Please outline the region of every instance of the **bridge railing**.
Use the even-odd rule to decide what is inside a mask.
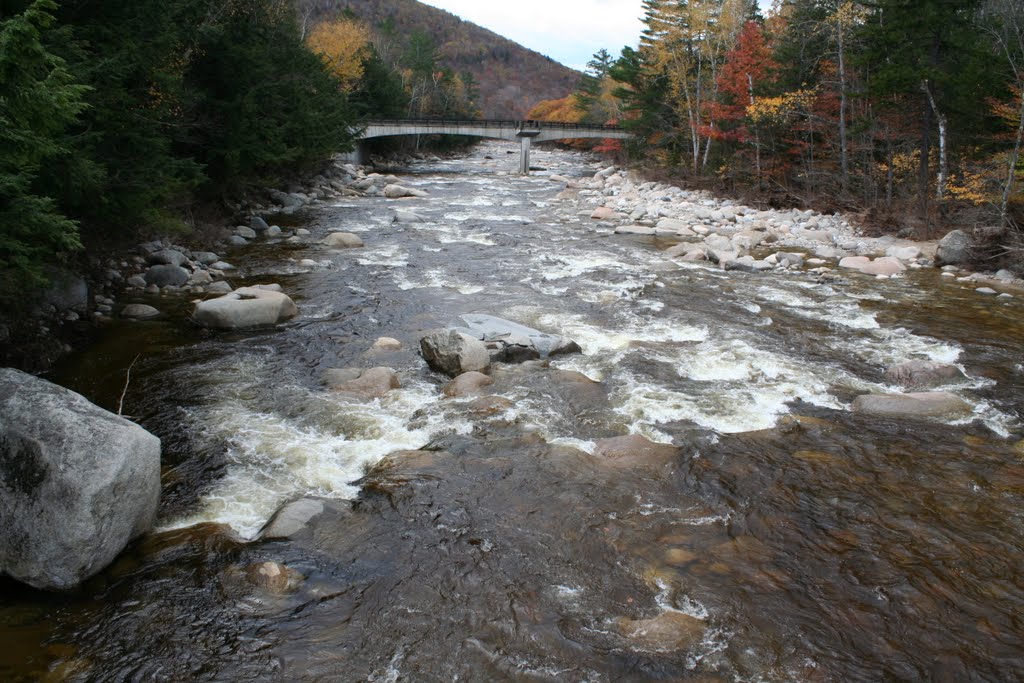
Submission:
[[[517,130],[575,130],[625,132],[623,128],[613,125],[540,121],[534,120],[491,120],[467,119],[423,118],[415,119],[389,119],[371,120],[363,122],[362,126],[379,125],[403,125],[449,127],[458,127],[481,126],[503,128],[511,128]]]

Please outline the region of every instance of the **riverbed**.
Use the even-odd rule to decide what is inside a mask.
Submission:
[[[188,300],[138,296],[165,313],[154,322],[118,322],[49,377],[115,410],[132,365],[123,411],[164,440],[160,531],[134,544],[113,566],[72,595],[44,596],[0,583],[0,679],[61,680],[671,681],[1003,681],[1024,679],[1024,454],[1019,447],[1024,389],[1024,300],[986,297],[931,268],[884,280],[855,275],[827,280],[805,271],[750,273],[672,260],[659,237],[615,234],[563,200],[548,174],[588,179],[596,169],[579,153],[539,149],[533,161],[546,169],[530,177],[511,176],[517,157],[495,142],[459,159],[419,163],[401,173],[403,184],[430,193],[418,199],[355,198],[324,202],[280,222],[313,232],[307,243],[266,240],[227,256],[241,269],[234,285],[279,283],[302,310],[299,318],[273,329],[213,334],[188,323]],[[465,313],[486,313],[573,338],[583,354],[494,368],[491,404],[443,397],[444,378],[430,371],[418,353],[419,337]],[[883,419],[849,411],[859,394],[886,391],[884,369],[915,358],[957,364],[969,378],[951,389],[972,406],[971,416],[951,422]],[[293,541],[253,542],[280,505],[304,496],[335,501],[305,537]],[[327,391],[320,380],[327,368],[395,368],[402,387],[372,401]],[[593,456],[596,441],[632,434],[679,449],[671,456],[611,462]],[[268,593],[238,578],[240,569],[266,560],[285,564],[305,577],[294,592]],[[338,230],[360,235],[365,248],[331,252],[316,240]],[[666,615],[685,616],[686,632],[661,633]],[[396,338],[402,350],[373,351],[378,337]],[[422,222],[395,221],[396,208],[416,212]]]

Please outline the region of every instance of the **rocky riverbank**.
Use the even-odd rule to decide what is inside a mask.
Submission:
[[[940,266],[944,277],[955,278],[981,295],[1008,299],[1024,293],[1024,280],[1008,270],[976,272],[967,267],[973,257],[970,236],[956,229],[940,241],[919,242],[891,236],[866,237],[853,216],[827,215],[808,210],[760,210],[732,200],[718,198],[705,191],[687,190],[663,183],[646,181],[633,172],[595,164],[596,173],[589,180],[577,181],[553,174],[550,179],[566,186],[557,199],[577,208],[579,217],[592,219],[597,229],[621,235],[656,236],[675,243],[664,251],[667,258],[689,262],[707,262],[728,271],[804,273],[819,279],[831,279],[859,274],[884,279],[899,277],[907,271]]]

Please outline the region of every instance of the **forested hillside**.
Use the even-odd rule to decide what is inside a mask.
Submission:
[[[950,225],[989,226],[981,237],[991,239],[993,256],[1006,249],[1008,229],[1024,222],[1024,196],[1020,191],[1024,103],[1024,4],[1016,0],[872,0],[781,0],[766,18],[750,0],[644,0],[646,29],[637,49],[626,47],[616,60],[601,52],[590,65],[584,87],[568,99],[542,103],[537,115],[602,122],[616,119],[639,135],[632,153],[672,172],[783,203],[863,212],[883,228],[929,238]]]
[[[413,0],[297,0],[300,13],[308,25],[346,13],[366,23],[373,33],[376,50],[386,63],[400,62],[404,56],[417,52],[435,54],[438,70],[447,69],[477,92],[476,104],[481,115],[490,118],[522,118],[537,101],[563,96],[577,85],[580,74],[548,58],[454,15]]]

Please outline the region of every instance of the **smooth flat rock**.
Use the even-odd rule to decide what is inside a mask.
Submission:
[[[618,467],[631,467],[635,465],[661,465],[673,461],[678,457],[679,449],[672,445],[656,443],[642,436],[633,434],[625,436],[596,440],[593,456],[606,464]]]
[[[629,225],[627,226],[620,226],[615,229],[615,234],[651,235],[656,234],[656,229],[648,226],[636,225]]]
[[[890,394],[872,394],[857,397],[851,406],[854,412],[883,417],[906,418],[939,418],[948,419],[968,416],[973,412],[971,405],[954,394],[946,392],[927,392],[925,393]]]
[[[278,540],[291,539],[308,529],[310,521],[325,512],[325,505],[322,500],[311,498],[304,498],[286,504],[279,509],[261,531],[259,537],[263,540]]]
[[[209,327],[223,329],[236,329],[279,324],[298,315],[298,309],[288,296],[274,289],[275,285],[240,288],[226,295],[211,300],[200,302],[195,306],[192,318],[198,324]]]
[[[545,333],[517,323],[493,316],[482,314],[467,314],[456,319],[448,326],[482,341],[488,349],[493,360],[508,362],[519,362],[547,357],[581,352],[581,348],[573,341],[563,336]]]
[[[128,542],[152,528],[160,495],[160,440],[136,424],[95,406],[81,395],[13,369],[1,369],[0,378],[0,572],[39,589],[69,589],[104,569],[124,548]]]
[[[420,190],[406,187],[396,184],[389,184],[384,187],[383,193],[386,198],[395,199],[410,197],[424,197],[429,196],[427,192]]]
[[[154,318],[160,316],[160,311],[154,307],[144,304],[127,304],[121,311],[120,315],[124,318],[142,320]]]

